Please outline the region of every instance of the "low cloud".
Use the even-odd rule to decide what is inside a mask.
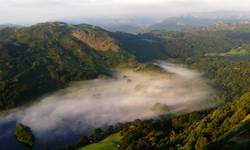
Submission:
[[[12,113],[4,118],[0,119],[0,129],[8,122],[20,122],[31,127],[37,137],[42,141],[53,140],[57,137],[65,136],[70,133],[76,134],[81,133],[88,133],[91,129],[114,124],[118,122],[132,121],[136,119],[144,119],[157,117],[157,113],[152,108],[157,104],[162,104],[169,107],[168,113],[182,113],[209,108],[215,106],[209,100],[213,94],[212,88],[208,85],[206,80],[202,78],[200,73],[183,67],[162,62],[158,65],[172,73],[170,74],[161,74],[136,72],[129,70],[118,72],[117,71],[116,78],[106,79],[98,79],[74,83],[70,87],[45,97],[41,101],[21,110]]]

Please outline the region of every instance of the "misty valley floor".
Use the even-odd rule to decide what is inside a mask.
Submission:
[[[20,122],[30,127],[34,133],[37,139],[34,149],[43,149],[42,145],[54,147],[61,146],[67,141],[77,141],[80,134],[87,133],[95,128],[102,127],[120,122],[132,121],[138,119],[156,118],[162,112],[154,109],[153,106],[158,103],[166,105],[169,109],[167,113],[175,114],[188,112],[210,108],[218,105],[211,102],[208,97],[214,93],[213,89],[209,85],[209,81],[201,77],[200,73],[196,71],[188,69],[182,66],[159,61],[157,64],[167,72],[165,73],[159,73],[150,71],[138,72],[130,69],[118,70],[112,78],[100,78],[93,80],[85,81],[74,83],[69,87],[44,97],[38,102],[22,108],[13,111],[1,117],[0,122],[0,141],[1,149],[25,149],[21,145],[17,143],[14,137],[14,131],[16,123]]]

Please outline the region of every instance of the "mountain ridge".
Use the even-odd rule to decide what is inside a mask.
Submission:
[[[1,82],[0,93],[0,107],[4,108],[5,106],[12,107],[17,103],[22,102],[47,92],[48,91],[57,89],[64,86],[69,82],[73,80],[88,79],[93,78],[98,76],[98,74],[104,73],[111,67],[116,65],[120,62],[127,62],[130,58],[133,59],[129,54],[122,50],[113,38],[106,31],[90,25],[80,25],[76,26],[54,21],[53,23],[45,23],[34,25],[30,27],[16,28],[6,28],[0,31],[0,48],[1,68],[0,76]],[[72,33],[76,30],[81,33],[86,34],[84,39],[76,38]],[[109,46],[102,48],[103,44],[109,43]],[[93,46],[93,43],[99,44],[102,46]]]

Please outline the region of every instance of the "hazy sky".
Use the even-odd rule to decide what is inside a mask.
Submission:
[[[55,20],[67,18],[95,18],[99,17],[106,18],[142,16],[146,17],[147,16],[155,17],[156,16],[161,18],[185,13],[190,12],[210,11],[225,10],[247,11],[250,7],[250,0],[0,0],[0,24],[7,23],[33,23],[51,20]]]

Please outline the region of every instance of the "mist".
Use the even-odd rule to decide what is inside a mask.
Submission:
[[[164,62],[157,62],[156,64],[162,67],[167,73],[142,72],[138,72],[131,70],[122,70],[114,72],[114,77],[110,78],[101,78],[93,80],[73,83],[67,88],[44,97],[38,102],[13,112],[0,119],[0,142],[10,131],[6,129],[7,124],[11,122],[20,122],[30,127],[38,139],[44,142],[54,140],[58,137],[62,138],[67,136],[67,134],[76,134],[83,133],[87,134],[92,129],[108,125],[112,125],[118,122],[132,121],[136,119],[158,118],[158,115],[152,107],[157,103],[166,105],[169,109],[167,114],[174,114],[185,113],[197,110],[207,109],[216,105],[210,101],[214,92],[210,86],[208,81],[201,77],[200,73],[186,68],[182,66],[171,64]]]

